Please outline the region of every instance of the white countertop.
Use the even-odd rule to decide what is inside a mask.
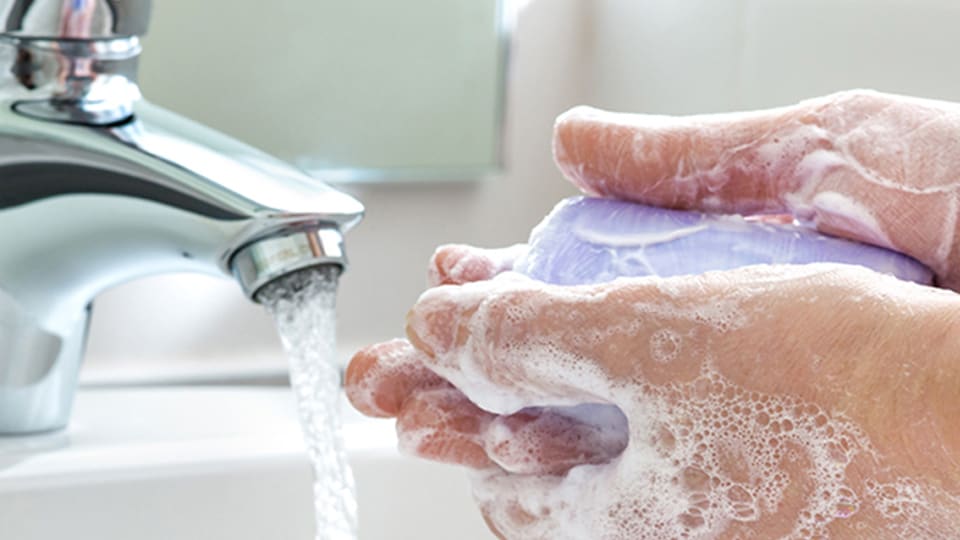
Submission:
[[[84,389],[79,392],[71,425],[63,432],[0,440],[0,537],[33,540],[68,538],[72,540],[149,539],[306,539],[312,537],[311,470],[305,454],[290,390],[285,387],[161,387]],[[364,419],[346,406],[345,439],[357,482],[361,520],[361,539],[490,539],[472,503],[464,474],[456,469],[399,455],[392,422]]]

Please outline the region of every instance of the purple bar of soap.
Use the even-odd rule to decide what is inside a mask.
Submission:
[[[616,200],[582,197],[563,200],[531,234],[529,253],[515,265],[515,270],[535,279],[559,285],[587,284],[611,281],[618,277],[687,275],[759,264],[801,264],[819,262],[833,262],[859,265],[906,280],[924,284],[932,284],[933,274],[927,267],[914,259],[890,250],[824,235],[803,226],[773,224],[746,220],[741,217],[662,209]]]

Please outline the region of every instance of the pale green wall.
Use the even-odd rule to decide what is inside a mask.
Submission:
[[[499,119],[500,51],[497,0],[275,0],[238,0],[224,1],[164,0],[156,3],[141,65],[142,88],[148,98],[301,165],[326,167],[479,169],[494,163]]]

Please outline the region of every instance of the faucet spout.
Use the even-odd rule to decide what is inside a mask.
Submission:
[[[315,253],[318,263],[346,264],[339,237],[362,217],[361,203],[288,165],[227,137],[141,100],[128,122],[114,126],[89,126],[51,122],[24,117],[9,109],[0,112],[0,177],[4,181],[0,199],[0,240],[6,251],[0,258],[0,287],[26,307],[46,329],[61,334],[76,323],[75,317],[99,292],[118,283],[149,274],[178,271],[234,274],[233,258],[241,249],[269,238],[321,232],[328,250]],[[240,278],[245,290],[263,284]]]
[[[119,283],[149,274],[190,271],[232,276],[251,300],[262,286],[287,273],[316,265],[346,266],[342,235],[362,218],[363,206],[355,199],[256,149],[143,100],[135,81],[138,38],[123,31],[145,29],[148,0],[114,0],[86,2],[0,0],[0,15],[6,14],[6,28],[0,28],[0,63],[13,66],[0,80],[0,285],[0,435],[50,430],[66,426],[85,342],[91,303],[97,294]],[[54,27],[41,26],[52,20],[48,14],[57,12],[62,20]],[[122,21],[124,13],[137,24]]]

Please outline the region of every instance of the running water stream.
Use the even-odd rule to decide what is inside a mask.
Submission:
[[[300,421],[315,475],[314,486],[317,540],[356,540],[356,502],[353,479],[348,465],[342,434],[341,403],[341,372],[335,360],[335,299],[339,269],[330,265],[292,273],[269,284],[258,295],[258,300],[267,307],[274,319],[290,362],[291,384],[295,393]]]

